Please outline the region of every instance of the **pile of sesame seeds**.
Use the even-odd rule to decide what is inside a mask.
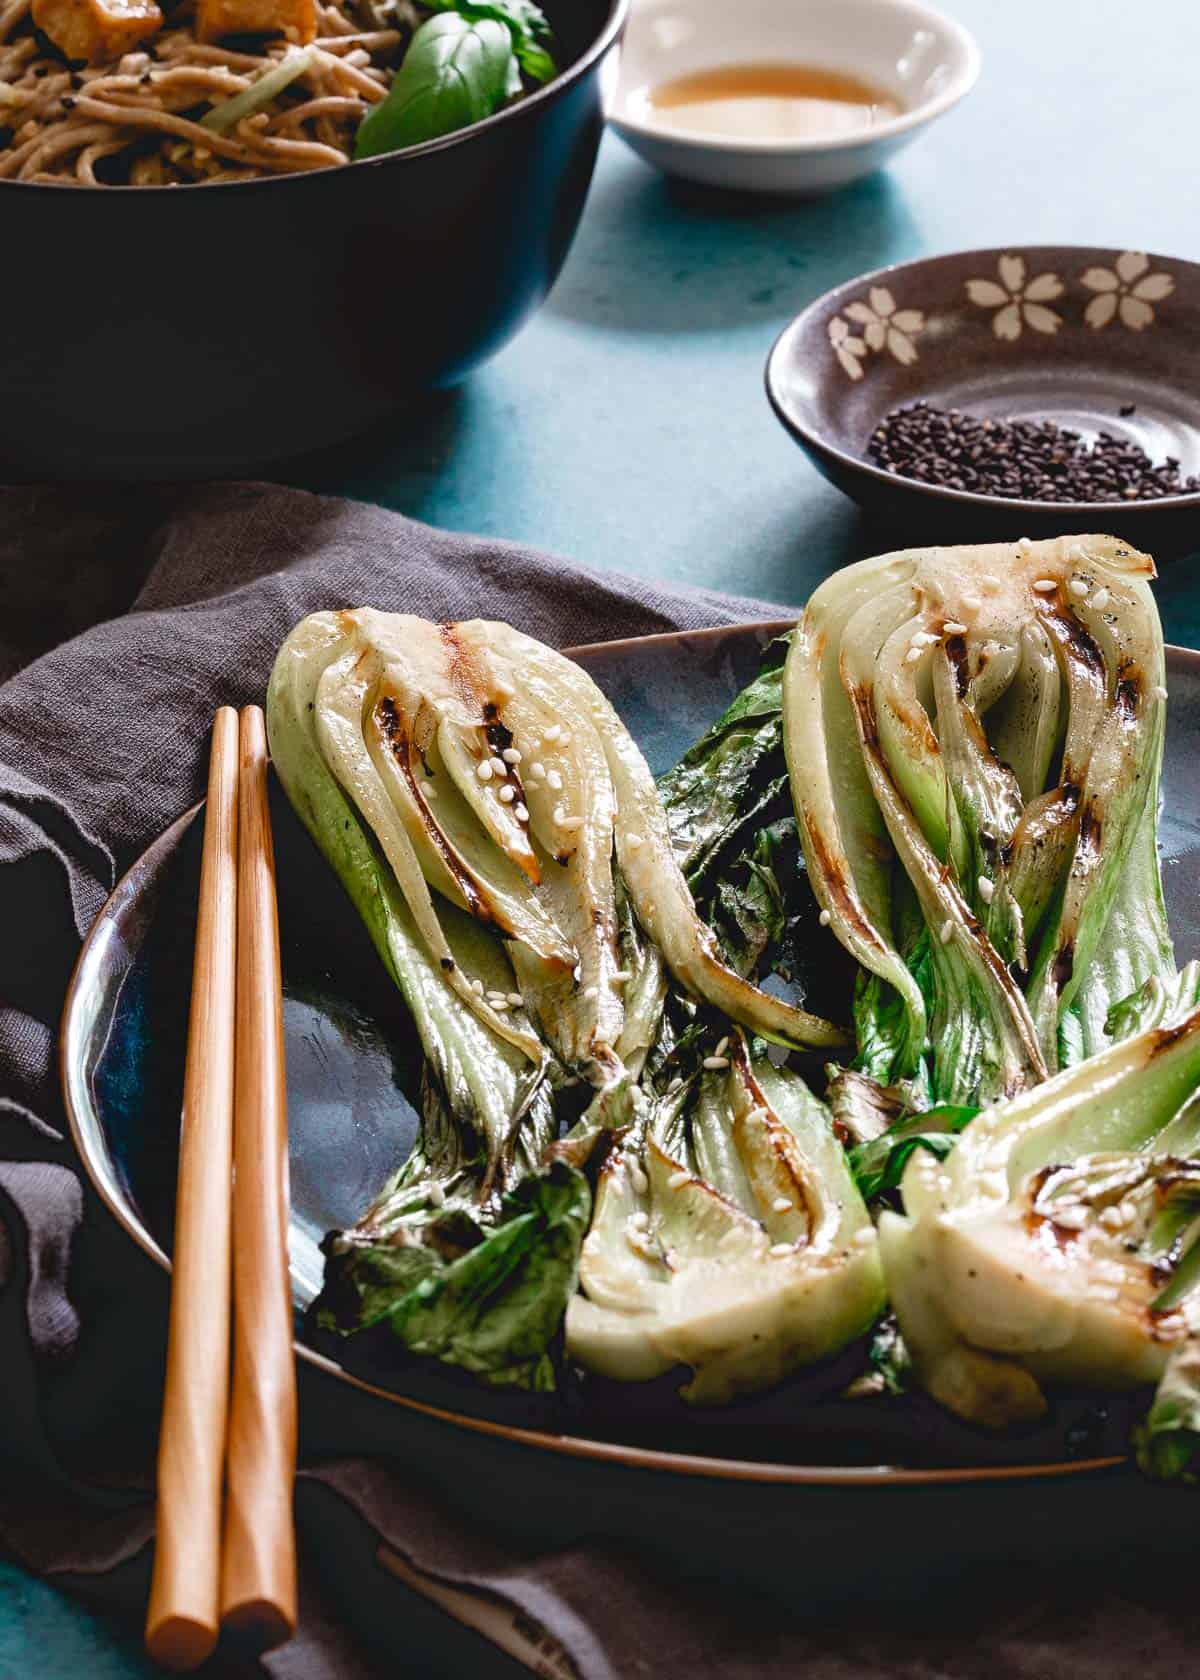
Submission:
[[[1049,421],[997,420],[919,402],[890,411],[874,430],[868,444],[868,458],[887,472],[938,488],[1048,503],[1092,503],[1153,500],[1200,491],[1200,477],[1182,477],[1179,459],[1170,456],[1158,464],[1137,444],[1104,431],[1090,444],[1080,433]]]

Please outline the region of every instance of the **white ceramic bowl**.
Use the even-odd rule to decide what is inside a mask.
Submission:
[[[634,0],[617,65],[611,71],[606,105],[611,126],[647,161],[667,172],[712,185],[754,191],[818,195],[873,172],[923,128],[958,102],[972,88],[981,67],[978,47],[962,26],[917,0]],[[890,93],[903,108],[900,114],[863,132],[824,139],[758,139],[726,138],[657,126],[644,95],[647,89],[682,76],[739,64],[801,64],[855,76]]]

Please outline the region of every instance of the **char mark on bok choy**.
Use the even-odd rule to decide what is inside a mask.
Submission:
[[[724,1012],[762,1038],[821,1051],[839,1047],[845,1036],[829,1023],[761,990],[727,961],[698,911],[673,852],[666,814],[643,758],[601,692],[571,661],[501,623],[442,624],[364,610],[312,615],[293,631],[278,655],[268,695],[268,724],[276,769],[292,803],[341,878],[412,1013],[426,1059],[421,1142],[356,1228],[330,1238],[323,1322],[348,1332],[385,1321],[406,1347],[470,1369],[492,1383],[545,1388],[554,1383],[550,1347],[571,1291],[591,1197],[579,1165],[605,1131],[633,1123],[639,1103],[637,1081],[658,1035],[668,978],[683,996]],[[577,1086],[590,1098],[573,1149],[555,1144],[563,1092],[578,1113]]]

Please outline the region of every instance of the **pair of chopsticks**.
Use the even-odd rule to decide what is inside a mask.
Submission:
[[[280,964],[273,853],[267,799],[267,745],[261,709],[219,710],[213,727],[183,1103],[167,1369],[158,1462],[157,1538],[145,1641],[153,1658],[176,1669],[194,1668],[211,1653],[223,1626],[264,1650],[289,1638],[296,1626],[296,1566],[292,1495],[296,1448],[296,1401],[287,1252],[287,1141]]]

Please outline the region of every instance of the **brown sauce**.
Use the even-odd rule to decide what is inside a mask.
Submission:
[[[690,133],[737,139],[788,140],[826,139],[863,131],[903,113],[903,105],[883,90],[845,74],[801,65],[764,63],[739,65],[686,75],[646,89],[634,96],[639,116],[657,126]]]

